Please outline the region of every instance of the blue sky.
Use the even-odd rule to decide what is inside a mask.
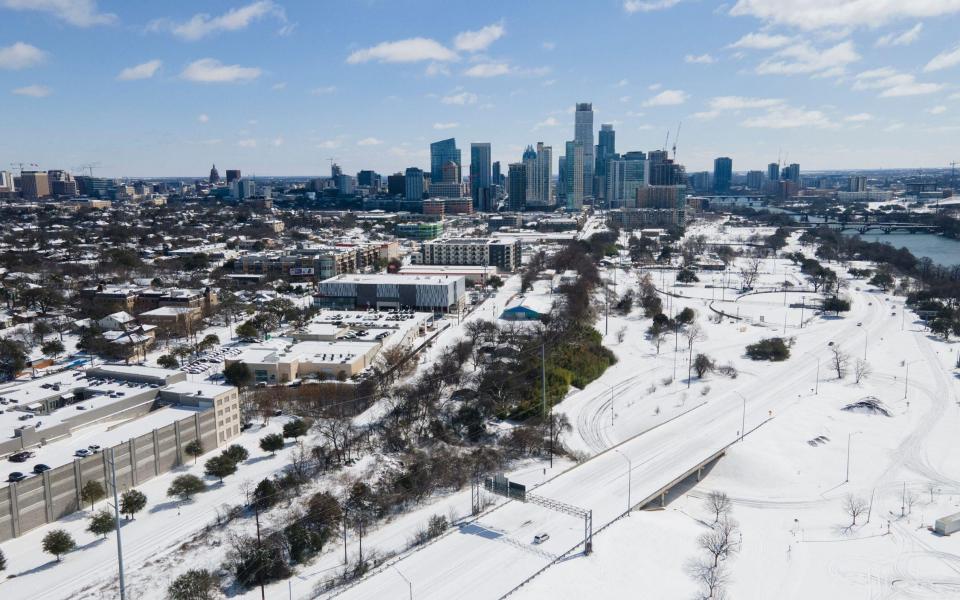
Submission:
[[[618,151],[658,149],[682,121],[677,158],[691,170],[710,169],[714,156],[731,155],[735,170],[761,169],[779,156],[806,169],[944,166],[960,157],[960,0],[595,0],[589,1],[233,0],[141,2],[94,0],[0,0],[0,110],[3,116],[0,170],[14,162],[69,169],[97,162],[102,176],[201,175],[213,163],[249,174],[300,175],[327,174],[332,156],[349,172],[368,167],[387,174],[409,166],[429,167],[428,143],[453,135],[468,161],[470,141],[492,142],[494,161],[517,162],[524,146],[541,140],[553,146],[555,158],[573,134],[573,105],[580,100],[594,102],[595,124],[614,123]]]

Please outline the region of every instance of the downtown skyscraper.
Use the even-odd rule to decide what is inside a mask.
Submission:
[[[546,146],[543,142],[538,142],[535,149],[529,145],[523,155],[523,164],[525,168],[526,180],[526,207],[532,209],[546,209],[554,207],[552,168],[552,146]]]
[[[443,166],[448,162],[454,162],[460,169],[461,174],[462,172],[461,152],[456,146],[455,137],[435,142],[430,144],[431,166],[430,180],[433,184],[443,181]]]
[[[491,168],[491,143],[471,143],[470,182],[471,196],[474,209],[481,211],[490,211],[494,209],[493,205],[494,199]]]
[[[575,111],[575,122],[574,141],[580,144],[583,150],[581,182],[582,196],[593,196],[595,156],[592,103],[577,103]],[[569,170],[571,164],[568,156],[567,166]]]

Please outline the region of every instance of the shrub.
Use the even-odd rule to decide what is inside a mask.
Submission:
[[[295,439],[306,434],[309,428],[309,424],[301,419],[294,419],[284,424],[283,429],[283,438],[293,438]]]
[[[105,491],[103,485],[97,480],[90,480],[85,483],[81,489],[81,500],[86,503],[90,504],[92,510],[95,503],[105,497]]]
[[[252,494],[251,502],[252,506],[259,511],[264,511],[274,506],[279,499],[279,494],[280,490],[271,478],[265,478],[257,485]]]
[[[105,537],[108,533],[114,529],[116,525],[113,513],[106,509],[99,511],[91,517],[87,530],[93,534]]]
[[[206,475],[218,478],[222,484],[224,478],[237,472],[237,463],[232,460],[231,457],[225,454],[222,454],[209,459],[205,464],[204,469]]]
[[[249,458],[249,451],[244,447],[238,444],[233,444],[224,450],[223,455],[227,456],[235,463],[241,463]]]
[[[135,489],[126,490],[121,496],[120,503],[120,512],[132,518],[134,514],[145,508],[147,501],[146,495]]]
[[[790,350],[782,338],[776,337],[763,339],[756,343],[746,346],[746,355],[753,360],[783,361],[790,357]]]
[[[214,598],[213,591],[217,585],[217,580],[215,576],[205,569],[190,570],[177,577],[169,586],[167,590],[167,596],[169,600],[210,600]]]
[[[850,302],[845,299],[836,297],[832,297],[824,300],[821,308],[826,312],[834,312],[837,316],[841,312],[846,312],[850,310]]]
[[[184,452],[188,455],[194,458],[195,464],[197,458],[204,453],[204,449],[202,444],[199,439],[194,439],[187,443],[184,447]]]

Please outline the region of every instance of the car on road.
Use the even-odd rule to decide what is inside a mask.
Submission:
[[[75,451],[75,456],[80,457],[87,457],[92,455],[91,451],[85,448],[82,448]]]
[[[18,482],[23,481],[27,477],[21,472],[11,472],[8,476],[8,482]]]
[[[90,452],[95,454],[100,452],[101,451],[101,447],[100,446],[95,444],[92,444],[87,447]]]
[[[13,462],[24,462],[35,455],[35,453],[28,451],[22,451],[14,454],[9,457],[9,460]]]
[[[550,537],[548,533],[543,532],[536,535],[534,537],[533,543],[537,545],[541,544],[547,541]]]
[[[45,464],[40,463],[36,465],[35,465],[32,471],[36,474],[41,474],[46,471],[50,470],[49,466]]]

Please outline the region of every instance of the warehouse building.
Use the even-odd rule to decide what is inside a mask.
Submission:
[[[411,276],[391,274],[344,274],[322,281],[319,286],[319,293],[315,296],[314,303],[319,306],[341,308],[382,309],[403,308],[437,312],[456,312],[463,307],[465,300],[465,278],[461,276]]]

